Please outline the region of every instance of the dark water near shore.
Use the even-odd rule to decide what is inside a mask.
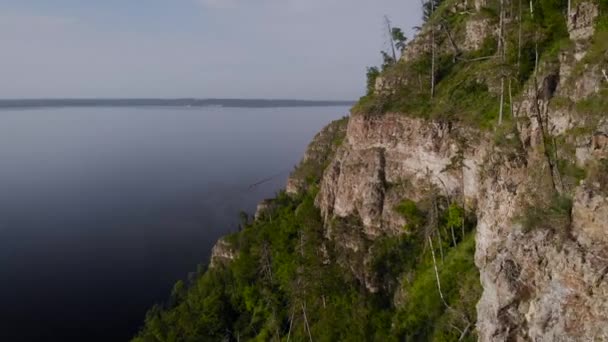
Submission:
[[[219,236],[236,229],[239,210],[253,211],[257,202],[283,187],[288,173],[298,161],[311,138],[327,123],[346,114],[347,107],[230,109],[214,108],[166,108],[64,108],[25,110],[0,110],[0,341],[126,341],[136,332],[150,306],[167,298],[173,284],[207,259],[212,245]],[[249,185],[278,174],[273,180],[250,190]]]

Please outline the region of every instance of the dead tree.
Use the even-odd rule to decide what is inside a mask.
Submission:
[[[435,82],[436,74],[435,68],[436,70],[435,61],[436,57],[435,36],[435,29],[433,21],[434,19],[434,9],[435,5],[434,0],[429,0],[430,4],[431,15],[429,22],[431,26],[431,83],[431,99],[433,99],[435,94]]]
[[[385,14],[384,19],[387,30],[387,36],[389,40],[389,46],[390,44],[393,60],[395,63],[397,60],[396,52],[395,47],[393,43],[393,31],[391,22],[389,18]]]
[[[501,91],[500,100],[499,119],[498,126],[502,125],[504,113],[505,86],[505,81],[504,68],[506,56],[506,41],[504,36],[505,26],[505,11],[504,0],[500,0],[499,38],[498,41],[498,52],[500,57],[501,65]]]

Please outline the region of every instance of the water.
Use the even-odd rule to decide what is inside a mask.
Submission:
[[[243,209],[251,213],[259,200],[271,196],[284,185],[288,172],[297,163],[309,141],[325,124],[346,114],[347,107],[325,108],[228,109],[216,108],[65,108],[0,111],[0,341],[126,341],[139,329],[147,309],[156,302],[166,299],[175,280],[184,278],[209,256],[210,248],[218,237],[236,229],[239,211]],[[250,185],[276,174],[281,175],[253,190]]]

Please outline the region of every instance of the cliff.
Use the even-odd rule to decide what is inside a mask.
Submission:
[[[263,202],[258,216],[243,232],[222,239],[215,248],[211,266],[176,307],[151,312],[141,336],[165,340],[180,333],[205,339],[311,340],[566,341],[608,341],[608,185],[608,28],[605,1],[575,1],[568,10],[563,3],[543,1],[519,8],[513,3],[506,12],[500,1],[447,1],[443,1],[394,64],[385,66],[370,92],[355,106],[350,117],[330,124],[314,138],[304,157],[287,182],[287,191],[270,202]],[[205,317],[204,323],[183,317]],[[433,83],[432,94],[426,85]]]
[[[403,198],[418,200],[424,195],[421,183],[432,182],[448,196],[463,199],[477,217],[475,261],[480,270],[484,292],[478,304],[478,329],[482,341],[527,340],[542,341],[591,340],[608,339],[608,300],[607,264],[608,208],[604,176],[596,174],[605,172],[608,144],[606,93],[606,56],[588,55],[605,47],[603,33],[594,34],[600,6],[592,2],[579,2],[566,19],[571,46],[560,50],[558,60],[541,60],[538,68],[513,103],[513,133],[506,136],[506,146],[498,145],[490,132],[436,120],[421,120],[402,114],[362,115],[355,113],[349,122],[345,142],[325,172],[316,201],[327,227],[326,236],[332,238],[331,219],[355,216],[360,220],[362,233],[371,240],[383,235],[399,235],[407,222],[394,210]],[[490,20],[478,17],[467,22],[463,46],[467,49],[478,49],[487,37]],[[425,50],[421,45],[429,34],[428,26],[405,50],[403,60],[407,62],[422,56]],[[552,190],[572,201],[563,213],[552,207]],[[560,81],[548,95],[539,95],[553,77]],[[542,212],[537,219],[544,221],[522,223],[525,215],[535,215],[534,211]],[[580,173],[597,173],[572,177],[569,167],[578,168]],[[377,83],[377,90],[387,92],[386,80]],[[458,168],[450,168],[455,158],[463,158]],[[594,111],[584,106],[599,103],[604,105]],[[369,280],[369,275],[359,274],[362,280]],[[373,284],[368,284],[369,290],[377,290]],[[407,76],[401,75],[399,80],[402,84]],[[547,150],[556,155],[547,158]],[[352,248],[363,247],[347,242]]]
[[[608,113],[605,99],[608,80],[605,74],[606,56],[589,56],[597,49],[605,49],[603,32],[594,36],[600,7],[592,2],[580,2],[569,14],[567,24],[571,46],[560,50],[557,60],[542,60],[513,103],[512,131],[502,137],[505,141],[499,144],[493,133],[436,120],[424,120],[401,114],[363,115],[355,113],[349,123],[345,144],[325,172],[317,202],[327,225],[333,218],[359,217],[362,231],[370,240],[384,234],[399,235],[407,222],[393,210],[403,198],[421,200],[420,182],[432,182],[448,196],[464,199],[477,218],[475,261],[481,273],[483,293],[477,307],[478,315],[477,330],[481,341],[529,340],[540,341],[583,341],[608,339],[608,299],[607,262],[608,210],[604,175],[608,150],[606,125]],[[478,48],[488,32],[478,18],[467,22],[464,47]],[[429,34],[427,28],[405,51],[403,59],[407,62],[425,54],[419,43]],[[388,93],[385,79],[377,84],[376,94]],[[566,207],[558,208],[554,196],[565,197]],[[556,77],[560,82],[548,94],[546,87]],[[454,158],[463,158],[458,168],[450,168]],[[404,84],[407,77],[402,74],[397,87]],[[331,227],[326,234],[332,238]],[[579,175],[571,175],[577,168]]]

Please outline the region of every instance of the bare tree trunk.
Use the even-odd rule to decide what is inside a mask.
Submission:
[[[519,15],[518,22],[519,20],[518,37],[518,54],[517,61],[518,73],[519,73],[521,62],[521,58],[522,38],[522,25],[523,15],[522,4],[522,0],[519,0]]]
[[[538,89],[538,84],[536,74],[534,77],[535,103],[536,115],[535,115],[538,125],[540,129],[544,155],[545,155],[550,171],[552,186],[554,190],[557,190],[557,185],[555,179],[554,164],[553,166],[552,158],[547,145],[547,139],[544,122],[543,115],[544,110],[541,110],[540,102],[541,100],[539,96]]]
[[[454,40],[452,35],[450,31],[450,29],[446,20],[443,20],[442,24],[441,26],[446,33],[447,36],[450,43],[455,54],[454,61],[456,60],[456,55],[457,57],[460,53],[460,50]]]
[[[555,169],[557,178],[557,180],[559,183],[559,187],[558,191],[560,194],[563,193],[564,189],[564,185],[562,177],[558,167],[559,157],[558,153],[557,144],[555,137],[552,137],[553,146],[554,150]]]
[[[428,240],[432,256],[433,263],[436,279],[437,286],[440,297],[442,301],[446,307],[450,307],[449,306],[445,300],[442,292],[439,274],[433,245],[432,240],[430,235],[429,234],[428,239]]]
[[[437,199],[435,195],[433,197],[434,210],[433,215],[433,223],[437,232],[439,243],[440,252],[442,264],[444,261],[444,256],[442,244],[442,237],[441,232],[439,226],[439,217]]]
[[[262,272],[265,276],[269,278],[271,284],[275,283],[274,282],[273,277],[272,267],[271,252],[268,244],[265,240],[262,246],[261,256]]]
[[[499,17],[499,35],[497,45],[497,51],[500,56],[502,56],[502,51],[504,40],[503,29],[504,31],[504,0],[500,0]]]
[[[504,108],[504,87],[505,89],[504,82],[504,75],[501,79],[501,90],[500,101],[499,116],[499,120],[498,125],[500,126],[502,125]]]
[[[303,234],[300,230],[300,254],[303,259],[304,256],[304,243]]]
[[[504,0],[500,0],[500,28],[498,48],[499,48],[498,52],[499,52],[502,64],[501,69],[504,68],[505,58],[505,48],[504,29],[505,13],[504,4]],[[504,109],[504,105],[505,81],[504,70],[501,70],[502,75],[501,76],[501,92],[500,99],[499,120],[498,125],[501,126],[503,121]]]
[[[464,169],[466,166],[464,165],[464,161],[463,161],[461,174],[462,172],[462,183],[461,181],[462,187],[462,202],[463,214],[461,227],[462,231],[462,236],[461,238],[463,242],[465,238],[465,231],[466,211],[466,207],[465,186],[465,178]]]
[[[385,25],[387,26],[387,31],[388,35],[389,43],[390,44],[393,58],[393,61],[396,62],[397,60],[395,48],[393,40],[392,29],[391,23],[389,18],[386,16],[384,17],[385,21]]]
[[[512,88],[512,78],[509,78],[509,84],[508,86],[509,96],[510,110],[511,118],[514,118],[514,109],[513,105]]]
[[[536,77],[538,73],[539,59],[538,43],[537,38],[535,33],[535,69],[534,76]]]
[[[313,341],[309,325],[307,318],[305,307],[306,306],[302,303],[303,316],[304,316],[306,328],[307,330],[310,342],[314,342]]]
[[[435,46],[435,29],[433,21],[434,19],[434,0],[429,0],[430,2],[431,16],[429,20],[431,27],[431,83],[431,99],[433,99],[435,94],[435,67],[436,69],[435,62],[435,53],[436,55]]]
[[[530,11],[532,18],[534,17],[534,13],[533,0],[530,0],[529,3],[530,7]]]
[[[289,329],[288,331],[287,342],[291,341],[290,340],[290,336],[293,324],[294,317],[295,313],[295,309],[292,309],[292,313],[290,321]]]
[[[471,324],[468,324],[467,326],[462,333],[458,341],[462,341],[467,335],[470,329]]]
[[[453,243],[455,248],[457,245],[457,241],[455,236],[454,229],[452,225],[450,225],[450,227]]]

